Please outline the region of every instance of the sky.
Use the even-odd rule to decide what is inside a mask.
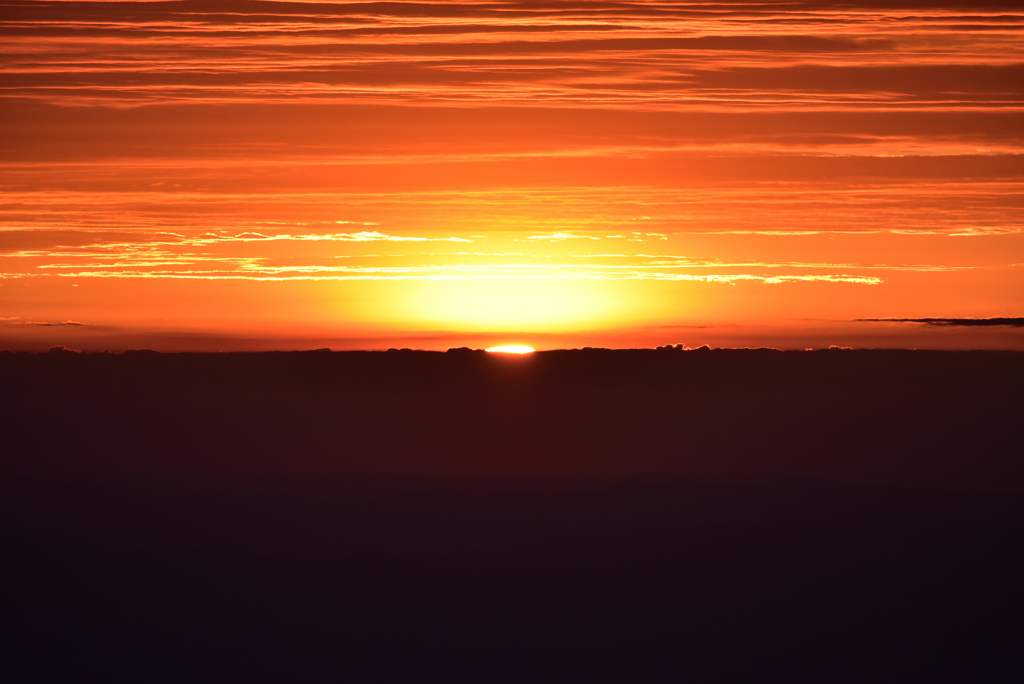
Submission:
[[[590,346],[641,347],[670,344],[803,349],[829,346],[1024,349],[1024,7],[1013,1],[693,2],[636,1],[315,3],[191,0],[176,2],[0,2],[0,348],[37,351],[59,344],[87,351],[128,349],[193,350],[445,348],[525,343],[540,349]]]

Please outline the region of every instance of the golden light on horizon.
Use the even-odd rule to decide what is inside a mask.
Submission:
[[[495,353],[516,354],[518,355],[534,353],[535,349],[531,347],[523,345],[505,345],[501,346],[497,346],[486,349],[487,352]]]

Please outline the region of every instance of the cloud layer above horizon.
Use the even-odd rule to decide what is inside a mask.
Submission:
[[[548,2],[340,3],[186,0],[179,2],[0,2],[0,123],[5,131],[0,173],[0,318],[194,330],[313,329],[342,336],[366,329],[536,329],[560,325],[609,330],[629,325],[752,324],[797,319],[1014,317],[1024,310],[1024,13],[1015,2],[659,2]],[[474,324],[480,287],[513,313]],[[72,289],[103,280],[129,283],[138,298],[95,284],[87,301]],[[547,291],[523,283],[552,282]]]

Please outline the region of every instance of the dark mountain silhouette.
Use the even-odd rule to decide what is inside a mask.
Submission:
[[[441,678],[497,681],[734,679],[1011,681],[1019,679],[1024,525],[1019,428],[1024,402],[1024,354],[996,352],[686,350],[671,346],[660,350],[576,350],[505,358],[476,351],[229,354],[0,354],[0,540],[1,664],[6,680],[306,680],[403,681]]]

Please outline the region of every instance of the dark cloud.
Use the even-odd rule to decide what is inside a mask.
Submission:
[[[1012,327],[1024,327],[1024,317],[995,317],[993,318],[881,318],[855,319],[859,322],[886,322],[909,323],[918,323],[936,326],[983,327],[1007,326]]]
[[[4,324],[9,325],[21,325],[47,327],[69,326],[74,327],[93,327],[88,324],[70,320],[59,322],[35,321],[25,320],[21,317],[6,317],[0,318],[0,325]]]
[[[58,248],[76,248],[128,243],[145,243],[181,239],[177,236],[169,233],[150,233],[111,231],[22,229],[0,231],[0,254],[34,250],[48,250]]]
[[[47,327],[65,326],[82,327],[87,327],[88,324],[69,320],[61,322],[40,322],[30,321],[25,323],[28,325],[33,325]]]
[[[80,354],[83,352],[81,350],[73,349],[68,347],[64,345],[57,345],[50,348],[47,353],[52,355],[75,354]]]

